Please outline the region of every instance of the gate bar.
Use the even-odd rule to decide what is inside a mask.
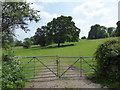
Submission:
[[[62,77],[60,76],[64,75],[64,73],[66,73],[75,63],[79,61],[80,58],[72,64],[68,69],[59,76]]]
[[[96,69],[93,68],[93,66],[89,64],[86,60],[85,61],[83,57],[83,59],[92,69],[94,69],[94,71],[96,71]]]
[[[55,74],[54,72],[55,71],[53,71],[47,66],[37,58],[36,59],[48,69],[54,74],[57,76],[56,72]]]
[[[52,55],[50,56],[34,56],[22,57],[13,57],[16,58],[30,58],[41,57],[57,57],[57,55]]]
[[[59,56],[59,58],[93,58],[95,56]]]
[[[80,77],[82,77],[82,58],[80,58]]]
[[[59,56],[60,59],[61,58],[94,58],[94,56]],[[13,57],[16,58],[29,58],[40,57],[59,57],[57,55],[51,55],[49,56],[34,56],[22,57]]]

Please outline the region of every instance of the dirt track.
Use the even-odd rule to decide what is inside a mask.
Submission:
[[[85,75],[81,76],[83,77],[77,76],[79,77],[66,78],[58,79],[57,77],[49,78],[41,78],[36,80],[32,82],[30,82],[23,88],[101,88],[100,84],[96,84],[87,79]],[[52,74],[52,72],[46,72],[50,74],[46,75],[47,76],[54,76],[56,75]],[[76,73],[75,70],[70,69],[69,71],[72,71],[69,73],[73,72],[71,73]]]

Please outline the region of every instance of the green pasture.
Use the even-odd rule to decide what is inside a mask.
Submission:
[[[38,46],[40,45],[34,45],[30,47],[32,48],[26,49],[22,47],[15,47],[14,50],[14,54],[19,57],[32,56],[38,56],[51,55],[66,56],[93,56],[94,53],[98,45],[105,41],[106,40],[108,39],[98,39],[96,40],[79,40],[79,42],[67,42],[63,44],[61,44],[61,47],[57,47],[57,44],[53,44],[49,46],[43,47]],[[74,44],[73,46],[71,45],[70,47],[70,44]]]
[[[57,47],[57,44],[53,44],[45,47],[41,47],[38,45],[33,45],[28,49],[26,49],[22,47],[15,47],[13,48],[15,56],[19,57],[36,56],[43,56],[50,55],[67,56],[94,56],[94,53],[97,48],[98,45],[109,39],[109,38],[105,39],[89,40],[83,39],[85,40],[79,40],[79,42],[67,42],[63,44],[61,44],[61,47]],[[32,61],[29,63],[24,63],[22,64],[24,68],[24,70],[26,74],[25,74],[27,78],[33,77],[34,74],[38,75],[43,73],[43,71],[46,67],[43,66],[39,61],[35,59],[36,60],[29,58],[25,58],[23,59],[19,59],[23,62],[27,62]],[[95,60],[91,58],[84,58],[84,60],[82,60],[82,72],[84,73],[88,73],[88,74],[95,71],[93,69],[89,69],[87,68],[91,68],[88,64],[89,62],[89,64],[93,66],[94,64],[95,66],[95,62],[91,62]],[[37,59],[41,60],[45,65],[47,65],[51,64],[51,60],[55,61],[52,63],[56,64],[56,62],[57,58],[55,57],[41,57]],[[61,63],[59,64],[65,63],[70,66],[71,65],[78,59],[76,58],[60,58]],[[72,66],[75,66],[77,68],[81,68],[80,61],[77,62],[77,63]],[[55,74],[57,72],[57,68],[55,67],[51,67],[53,68],[49,67],[53,70],[55,70]],[[61,70],[61,72],[62,74],[65,70]],[[63,61],[70,61],[68,62],[61,62]],[[88,63],[85,62],[86,60]],[[69,62],[72,61],[74,62]],[[33,70],[36,69],[35,71]],[[62,67],[60,68],[62,69]],[[35,62],[37,63],[34,63]],[[37,67],[34,67],[35,66]],[[32,73],[29,73],[30,72]]]

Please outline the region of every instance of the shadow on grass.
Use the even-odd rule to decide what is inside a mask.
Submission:
[[[32,47],[32,48],[37,49],[45,49],[56,48],[60,48],[64,47],[75,46],[75,44],[68,44],[66,45],[62,45],[58,47],[59,46],[47,46],[43,47],[39,46]]]

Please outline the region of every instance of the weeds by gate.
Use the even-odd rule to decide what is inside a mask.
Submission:
[[[34,79],[32,80],[43,78],[69,78],[78,77],[82,77],[86,75],[88,75],[95,72],[95,65],[96,63],[93,56],[34,56],[30,57],[16,57],[20,59],[18,60],[21,60],[24,72],[23,74],[25,75],[25,79]]]

